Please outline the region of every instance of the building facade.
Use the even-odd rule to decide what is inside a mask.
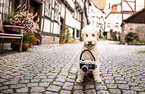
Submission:
[[[89,18],[90,24],[96,27],[97,27],[98,30],[100,34],[103,34],[104,30],[105,22],[105,13],[100,9],[92,2],[90,2],[91,4],[89,7]]]
[[[107,35],[108,33],[107,38],[110,39],[115,40],[119,40],[119,38],[120,40],[119,35],[121,32],[122,17],[121,10],[121,3],[116,4],[112,5],[110,13],[106,16],[106,20],[105,31],[108,32]],[[126,19],[127,18],[134,13],[134,11],[130,11],[124,10],[123,13],[123,19]]]
[[[145,17],[144,19],[145,15],[145,8],[144,8],[134,14],[128,18],[124,20],[124,25],[122,27],[124,31],[124,36],[125,36],[130,32],[137,33],[139,38],[138,37],[137,44],[145,44]],[[128,42],[124,39],[122,39],[122,42],[124,43]]]
[[[8,14],[9,10],[10,12],[10,7],[9,6],[10,2],[7,0],[0,0],[0,17],[3,18],[3,14]]]
[[[81,35],[81,29],[89,22],[88,19],[88,14],[89,0],[1,0],[0,3],[0,15],[3,20],[4,16],[4,15],[12,12],[16,12],[17,8],[17,6],[21,5],[22,7],[25,3],[27,6],[27,10],[32,13],[37,13],[39,18],[41,19],[39,24],[41,29],[41,35],[42,35],[41,39],[42,44],[57,43],[59,43],[59,35],[61,31],[61,30],[66,24],[69,28],[72,39],[80,39]],[[21,10],[21,6],[19,9]]]
[[[46,43],[50,41],[53,43],[56,42],[58,43],[59,41],[59,36],[58,38],[61,29],[66,25],[68,26],[71,34],[71,37],[75,39],[80,39],[81,30],[87,23],[87,16],[84,14],[86,13],[89,5],[89,1],[87,0],[51,0],[46,0],[44,5],[43,6],[43,10],[44,10],[42,14],[42,25],[41,29],[42,33],[42,38],[44,41],[42,42]]]
[[[118,34],[122,33],[121,34],[125,32],[122,32],[122,30],[121,25],[123,20],[126,19],[137,11],[138,11],[144,7],[145,0],[125,0],[125,1],[123,0],[121,5],[121,1],[117,0],[119,1],[115,0],[117,1],[111,0],[105,0],[107,1],[106,4],[105,11],[106,15],[105,19],[106,23],[105,27],[105,31],[109,33],[106,34],[108,35],[107,38],[110,39],[114,40],[118,40],[120,39],[118,35]],[[121,7],[122,4],[122,9]],[[121,35],[120,37],[122,37]]]

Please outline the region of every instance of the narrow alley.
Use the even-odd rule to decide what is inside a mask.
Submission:
[[[85,77],[85,83],[76,83],[77,71],[77,66],[79,53],[83,44],[82,43],[72,44],[66,44],[62,45],[56,44],[47,45],[35,46],[27,51],[26,52],[9,54],[4,54],[0,56],[0,94],[6,93],[25,94],[145,94],[145,53],[139,53],[137,52],[145,50],[145,46],[129,46],[117,44],[117,42],[111,41],[98,41],[99,55],[100,63],[100,67],[102,83],[95,83],[92,77],[90,76]]]

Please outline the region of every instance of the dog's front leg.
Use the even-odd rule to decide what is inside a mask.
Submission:
[[[100,73],[98,68],[97,68],[93,71],[93,75],[95,82],[100,82],[98,83],[102,82],[101,77],[100,79],[99,73]]]
[[[101,75],[102,74],[99,69],[100,65],[99,63],[98,66],[97,66],[99,71],[99,75]]]
[[[78,77],[76,81],[77,82],[83,82],[84,78],[85,72],[83,72],[83,71],[79,69],[78,72]]]

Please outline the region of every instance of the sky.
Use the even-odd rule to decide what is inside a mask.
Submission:
[[[138,11],[143,8],[144,8],[144,4],[145,4],[144,2],[145,0],[136,0],[136,8],[138,8],[136,10]],[[117,4],[121,2],[121,0],[107,0],[112,4]],[[128,1],[135,1],[135,0],[125,0]]]
[[[109,0],[107,1],[111,2],[115,4],[121,2],[121,0]],[[144,2],[145,0],[136,0],[136,1],[136,3],[140,5],[144,4]],[[128,1],[135,1],[135,0],[125,0]]]
[[[136,2],[137,5],[140,6],[138,5],[144,6],[144,2],[145,0],[136,0]],[[113,4],[116,4],[122,1],[120,0],[107,0]],[[135,0],[125,0],[128,1],[135,1]]]

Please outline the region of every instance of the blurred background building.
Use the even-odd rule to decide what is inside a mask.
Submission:
[[[27,4],[27,10],[33,14],[38,13],[38,18],[40,18],[40,22],[39,24],[41,28],[42,42],[43,43],[59,43],[59,35],[64,26],[67,25],[69,29],[71,37],[75,40],[80,40],[81,38],[81,30],[85,25],[90,24],[91,24],[97,27],[100,34],[100,38],[104,34],[106,34],[106,38],[108,39],[115,40],[120,40],[123,44],[125,41],[125,35],[130,31],[125,31],[123,30],[128,30],[123,28],[124,24],[129,21],[127,19],[139,12],[140,13],[143,9],[145,6],[145,0],[0,0],[0,16],[3,20],[5,14],[18,11],[17,10],[17,6]],[[133,22],[136,23],[140,24],[141,23],[137,21]],[[21,10],[21,7],[18,9]]]
[[[3,20],[4,19],[4,15],[6,15],[10,13],[15,12],[17,11],[17,7],[20,5],[19,11],[21,11],[21,7],[25,4],[27,5],[27,10],[31,13],[36,14],[34,13],[38,13],[38,16],[36,17],[40,18],[40,22],[39,24],[41,28],[42,42],[43,44],[48,43],[59,43],[59,35],[61,31],[61,30],[66,24],[69,28],[72,39],[80,39],[81,30],[84,26],[88,24],[89,21],[88,18],[89,0],[1,0],[0,3],[0,16]]]

